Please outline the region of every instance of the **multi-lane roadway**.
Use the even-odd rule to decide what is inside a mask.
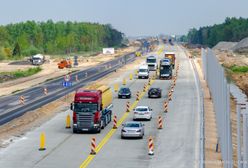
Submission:
[[[142,168],[148,167],[167,168],[190,168],[197,167],[197,163],[199,150],[199,95],[195,79],[195,73],[191,64],[188,58],[180,46],[176,45],[175,46],[165,45],[163,49],[176,52],[177,62],[180,66],[178,76],[174,90],[172,100],[169,104],[169,111],[165,114],[163,107],[164,102],[168,97],[168,92],[172,82],[169,80],[152,80],[150,87],[160,87],[162,90],[162,99],[148,99],[147,93],[142,91],[144,84],[149,81],[145,79],[135,79],[126,83],[134,95],[139,90],[142,94],[142,98],[137,102],[134,96],[129,100],[133,107],[140,105],[149,105],[154,112],[152,121],[142,121],[145,125],[145,137],[142,139],[121,139],[120,134],[122,121],[123,122],[132,120],[132,112],[126,113],[125,107],[127,99],[117,99],[117,93],[114,93],[113,108],[113,113],[117,115],[118,123],[118,129],[112,129],[113,121],[99,134],[72,134],[72,130],[65,129],[65,118],[67,114],[71,114],[71,110],[66,110],[55,117],[38,128],[30,132],[21,139],[15,142],[5,149],[0,150],[0,166],[7,168],[19,167],[20,168],[53,168],[57,167],[70,168],[78,167],[107,168],[111,167]],[[46,151],[39,151],[39,137],[41,132],[46,132]],[[154,140],[154,156],[148,155],[148,139],[151,135]],[[97,155],[90,155],[90,143],[92,137],[95,137],[97,145],[96,151]],[[160,114],[163,118],[163,129],[157,129],[157,118]],[[111,83],[111,88],[117,82],[121,84],[122,79],[130,73],[127,72]],[[163,57],[163,51],[158,57]]]

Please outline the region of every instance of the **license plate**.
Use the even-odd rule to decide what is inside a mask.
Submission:
[[[84,131],[88,131],[90,129],[81,129]]]
[[[135,130],[128,130],[128,132],[135,132]]]
[[[126,98],[126,96],[122,96],[122,98]]]

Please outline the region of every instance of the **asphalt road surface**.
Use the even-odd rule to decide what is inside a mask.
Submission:
[[[140,101],[135,101],[135,95],[130,100],[133,108],[137,105],[149,105],[154,112],[152,121],[142,121],[145,125],[145,137],[142,139],[121,139],[120,134],[121,128],[120,124],[123,119],[123,122],[132,120],[133,112],[125,113],[125,105],[127,100],[117,98],[117,93],[114,93],[113,108],[113,113],[116,114],[119,121],[117,130],[112,130],[113,121],[99,134],[72,134],[72,130],[65,129],[65,118],[67,114],[71,114],[70,110],[65,109],[65,112],[59,114],[55,117],[38,128],[30,132],[20,140],[15,142],[5,149],[0,150],[0,163],[1,167],[10,168],[16,167],[23,168],[55,168],[59,167],[68,168],[88,167],[93,168],[108,168],[113,167],[136,168],[156,167],[159,168],[190,168],[197,167],[199,135],[198,136],[199,116],[199,104],[197,88],[195,81],[194,72],[189,60],[181,48],[176,45],[174,46],[164,46],[165,50],[175,51],[177,55],[177,61],[180,65],[179,74],[173,94],[172,100],[169,104],[169,113],[163,113],[163,103],[167,98],[167,94],[171,84],[171,80],[152,80],[152,87],[160,87],[162,90],[162,99],[148,99],[147,93],[142,92],[142,97]],[[127,83],[133,94],[143,89],[143,85],[149,80],[143,79],[135,79]],[[38,151],[39,145],[39,136],[41,132],[46,132],[46,151]],[[153,157],[148,155],[148,137],[153,136],[155,148]],[[90,155],[90,142],[92,137],[95,137],[98,145],[96,155]],[[157,130],[157,119],[158,115],[163,116],[163,129]],[[125,73],[115,80],[112,84],[117,82],[121,83],[123,77],[129,74]],[[163,53],[159,56],[162,57]]]

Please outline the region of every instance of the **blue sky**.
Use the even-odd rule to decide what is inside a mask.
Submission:
[[[185,34],[190,28],[195,27],[197,28],[201,26],[210,25],[223,22],[226,17],[243,17],[248,18],[248,0],[167,0],[0,0],[0,24],[4,25],[6,24],[29,20],[44,21],[50,19],[57,21],[61,20],[66,21],[82,21],[104,23],[109,23],[119,30],[129,36],[150,35],[156,35],[161,33],[166,34]]]

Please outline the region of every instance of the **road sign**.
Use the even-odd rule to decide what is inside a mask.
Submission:
[[[63,81],[62,84],[63,87],[71,87],[72,86],[72,82],[67,81]]]
[[[65,75],[64,78],[65,81],[68,82],[70,81],[71,77],[70,75]]]

